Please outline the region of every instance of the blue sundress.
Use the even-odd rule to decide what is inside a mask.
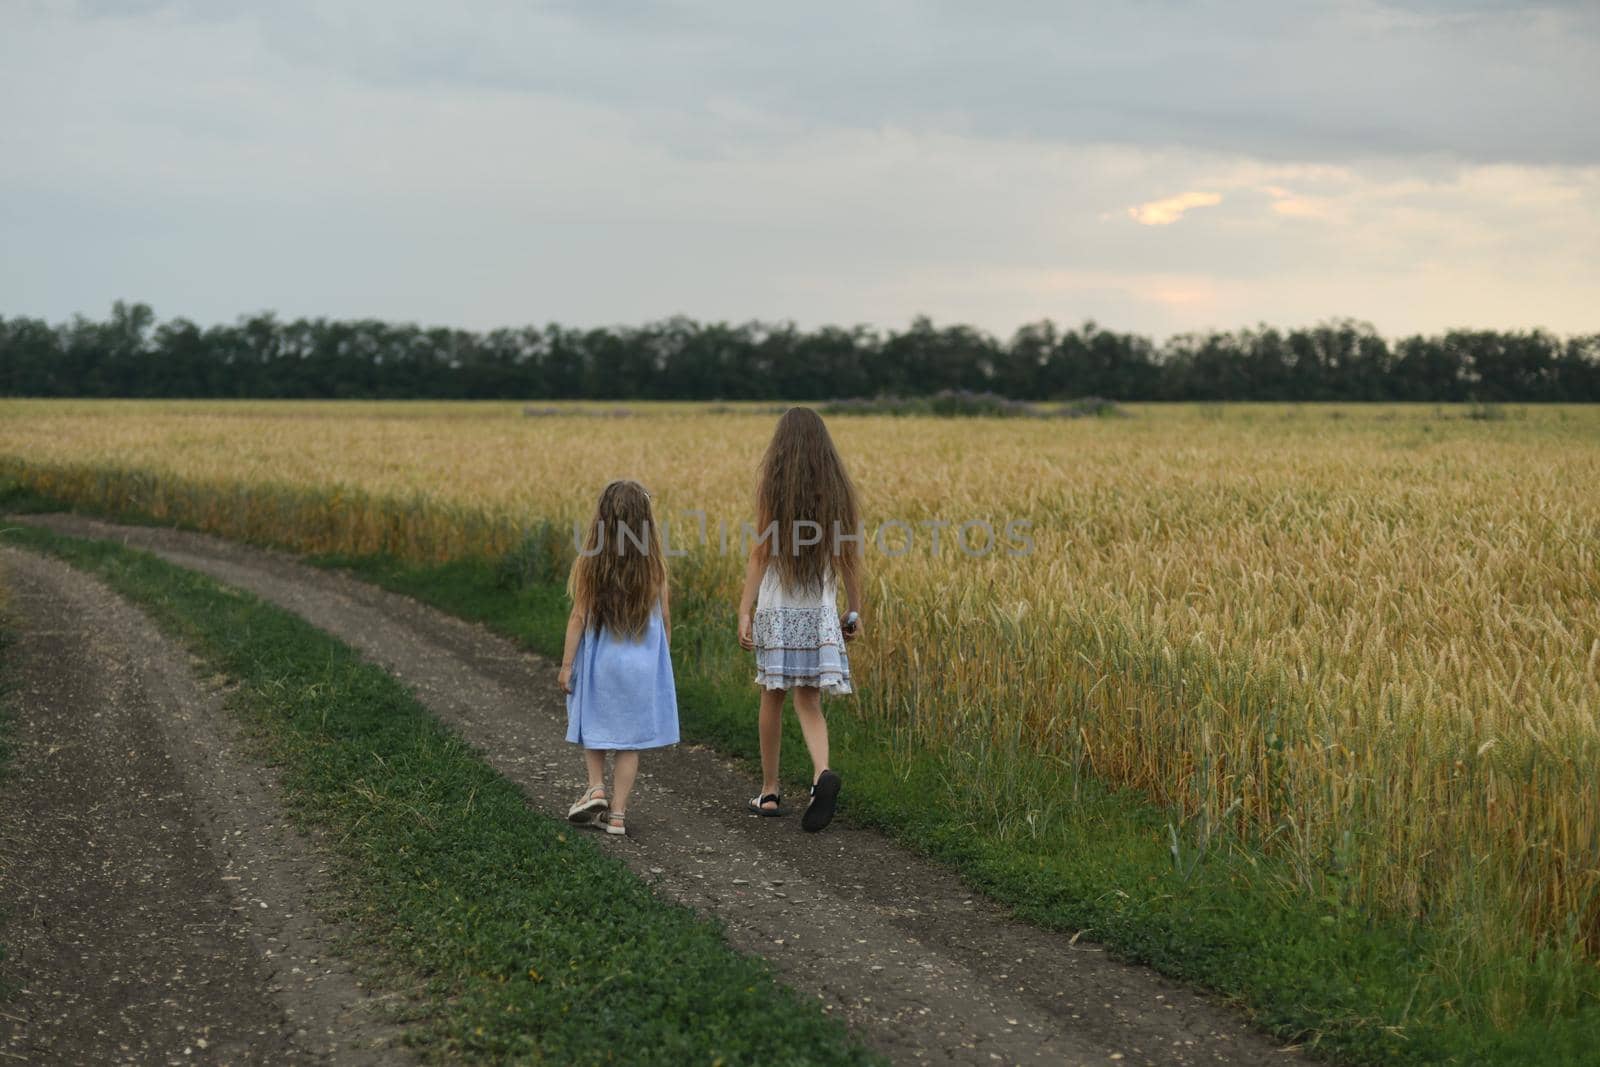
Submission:
[[[571,678],[572,692],[567,695],[568,725],[566,741],[594,750],[650,749],[676,744],[680,738],[673,670],[659,600],[641,637],[631,641],[606,630],[585,629],[575,654]]]

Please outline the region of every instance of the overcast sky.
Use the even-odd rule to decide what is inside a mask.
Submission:
[[[668,315],[902,326],[918,312],[1000,333],[1045,317],[1150,333],[1355,316],[1390,334],[1466,326],[1600,332],[1600,0],[1537,5],[1483,0],[1002,2],[670,3],[389,0],[357,3],[0,0],[0,315],[102,316],[117,297],[208,323],[267,308],[286,316],[374,317],[479,328],[551,321],[575,325],[635,323]]]

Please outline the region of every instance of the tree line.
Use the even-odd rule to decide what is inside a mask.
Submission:
[[[1072,329],[1047,321],[1023,326],[1007,341],[963,324],[940,327],[921,316],[902,331],[830,326],[803,331],[791,323],[701,323],[678,317],[634,327],[578,329],[554,325],[474,331],[367,320],[280,319],[268,312],[204,327],[181,317],[160,322],[147,304],[117,302],[104,322],[79,316],[61,325],[24,317],[0,319],[0,395],[41,397],[598,399],[813,400],[887,395],[918,396],[949,390],[992,392],[1027,401],[1096,396],[1114,400],[1253,401],[1600,402],[1600,334],[1562,338],[1540,330],[1517,332],[1462,330],[1388,341],[1367,324],[1345,319],[1288,331],[1269,327],[1175,335],[1159,345],[1144,336],[1103,329],[1091,321]]]

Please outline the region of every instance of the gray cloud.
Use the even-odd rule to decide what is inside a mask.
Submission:
[[[0,13],[0,315],[99,312],[115,297],[148,298],[163,312],[214,320],[264,306],[289,314],[364,315],[486,326],[525,321],[624,322],[670,314],[899,324],[920,311],[1004,331],[1029,318],[1083,319],[1151,332],[1352,314],[1394,331],[1467,324],[1594,330],[1591,293],[1600,287],[1599,11],[1592,4],[1416,3],[822,4],[812,6],[478,2],[470,4],[134,3],[15,4]],[[1217,199],[1168,226],[1138,226],[1128,208],[1189,193]]]
[[[1472,161],[1600,163],[1600,8],[1591,3],[1282,3],[1275,0],[1140,3],[1083,3],[730,5],[725,3],[385,5],[364,12],[288,3],[251,16],[270,45],[297,62],[340,69],[377,84],[440,83],[551,93],[618,106],[647,105],[692,110],[728,102],[799,124],[934,127],[994,136],[1173,145],[1295,159],[1440,154]]]

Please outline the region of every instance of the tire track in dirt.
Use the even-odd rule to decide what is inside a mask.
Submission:
[[[703,749],[684,747],[646,757],[629,820],[631,837],[606,841],[659,892],[720,920],[737,949],[766,957],[787,983],[845,1019],[871,1044],[901,1063],[1013,1063],[1280,1064],[1304,1061],[1252,1030],[1227,1006],[1143,968],[1116,962],[1095,946],[1018,922],[967,889],[953,874],[872,832],[838,825],[819,836],[800,833],[797,819],[756,819],[740,810],[756,784],[732,765]],[[318,570],[285,556],[168,528],[116,526],[60,514],[19,519],[75,536],[109,539],[145,549],[286,608],[348,643],[413,688],[419,699],[525,791],[537,808],[559,816],[582,784],[579,759],[564,741],[565,712],[551,664],[478,627],[343,575]]]
[[[319,916],[313,896],[327,887],[319,849],[286,825],[270,774],[241,756],[235,720],[220,706],[221,693],[197,682],[191,656],[104,585],[58,561],[3,548],[16,643],[7,653],[16,736],[12,767],[0,787],[0,896],[9,912],[4,929],[8,952],[0,976],[17,991],[0,1009],[0,1063],[396,1063],[412,1058],[395,1044],[399,1033],[329,947],[338,930]]]

